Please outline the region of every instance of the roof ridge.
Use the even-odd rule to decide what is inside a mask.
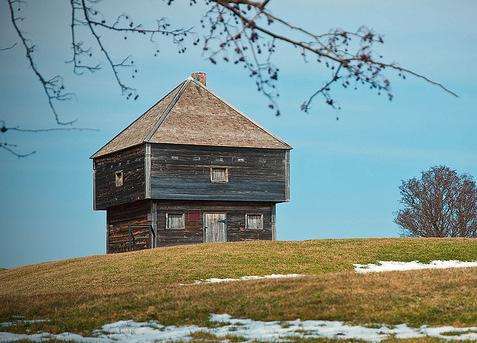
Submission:
[[[191,79],[196,85],[198,85],[204,89],[226,105],[249,121],[258,128],[278,141],[292,149],[292,147],[287,143],[283,140],[270,132],[248,116],[225,100],[216,94],[211,90],[205,86],[200,82],[190,77],[187,79]]]
[[[182,81],[175,87],[168,92],[145,111],[138,117],[122,130],[118,133],[105,144],[90,156],[90,159],[94,158],[99,152],[119,136],[128,129],[145,115],[155,106],[164,99],[172,93],[186,81]],[[144,138],[142,141],[144,142]]]
[[[189,79],[186,79],[178,85],[179,89],[171,101],[164,110],[163,114],[160,117],[156,123],[150,130],[144,138],[143,141],[145,142],[149,142],[151,138],[158,129],[167,118],[172,109],[178,101],[182,95],[187,83],[189,82]],[[174,90],[178,88],[176,86],[176,88]]]

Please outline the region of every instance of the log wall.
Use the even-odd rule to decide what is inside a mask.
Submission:
[[[190,201],[154,201],[157,209],[157,246],[167,246],[171,245],[200,243],[204,241],[204,213],[226,213],[227,229],[227,241],[264,240],[272,240],[274,236],[275,222],[275,204],[269,203],[227,202]],[[166,229],[166,213],[185,213],[185,228],[177,230]],[[263,229],[250,230],[246,228],[245,219],[246,214],[263,214]]]
[[[107,210],[107,236],[106,249],[107,253],[112,253],[129,251],[146,249],[152,247],[152,235],[149,227],[152,223],[150,213],[151,205],[150,201],[139,201],[134,203],[112,207]]]
[[[289,195],[288,150],[215,147],[187,146],[156,144],[151,144],[151,199],[202,200],[250,201],[257,202],[279,202],[288,201]],[[211,167],[226,167],[228,171],[228,183],[211,183]]]
[[[140,145],[122,151],[94,159],[94,209],[105,209],[109,207],[145,199],[145,145]],[[123,171],[123,186],[116,187],[115,173],[119,171]]]

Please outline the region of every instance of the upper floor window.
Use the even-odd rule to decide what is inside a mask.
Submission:
[[[218,183],[227,183],[228,181],[228,169],[224,167],[212,167],[210,170],[210,176],[211,182]]]
[[[123,185],[123,171],[116,171],[115,174],[115,183],[116,187],[119,187]]]
[[[255,229],[259,230],[263,229],[263,214],[246,214],[246,228],[249,229]]]
[[[185,229],[185,217],[184,213],[166,213],[166,228],[169,229],[176,230]]]

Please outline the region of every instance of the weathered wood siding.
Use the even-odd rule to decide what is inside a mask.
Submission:
[[[151,223],[151,217],[150,213],[151,205],[150,201],[139,201],[133,203],[111,207],[107,211],[107,240],[106,247],[107,253],[112,253],[146,249],[151,247],[152,241],[152,235],[149,226]]]
[[[274,211],[275,205],[271,203],[235,202],[184,201],[159,201],[153,200],[157,209],[157,239],[156,246],[167,246],[172,245],[200,243],[204,241],[204,213],[226,213],[227,231],[227,241],[260,240],[271,240],[273,237],[273,232],[275,225]],[[185,213],[185,229],[177,230],[166,229],[166,213]],[[256,230],[246,229],[245,218],[246,214],[263,214],[263,229]]]
[[[109,207],[140,200],[145,198],[145,145],[140,145],[122,151],[94,159],[94,193],[95,209],[105,209]],[[118,171],[123,171],[123,185],[116,188],[115,179],[115,173]]]
[[[151,199],[203,200],[251,201],[278,202],[288,201],[288,179],[289,173],[288,150],[215,147],[205,147],[173,145],[151,144]],[[210,179],[210,169],[214,166],[228,168],[228,183],[212,183]]]

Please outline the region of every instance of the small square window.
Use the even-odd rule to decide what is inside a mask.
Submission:
[[[185,229],[185,217],[184,213],[167,213],[166,216],[166,227],[167,229],[176,230]]]
[[[211,182],[218,183],[227,183],[228,181],[228,169],[223,167],[212,167],[210,170],[210,176]]]
[[[263,229],[263,215],[261,214],[246,214],[246,228],[249,229],[259,230]]]
[[[123,171],[116,171],[115,174],[115,183],[116,187],[121,187],[123,184]]]

